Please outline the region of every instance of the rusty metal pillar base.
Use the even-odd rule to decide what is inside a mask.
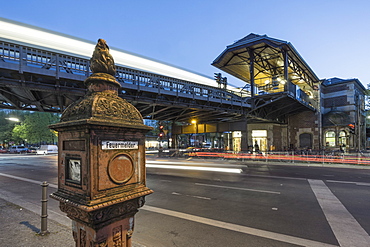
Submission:
[[[126,200],[119,203],[114,203],[110,200],[101,204],[90,206],[79,205],[75,202],[67,200],[53,194],[52,197],[60,201],[60,207],[61,211],[67,213],[67,216],[72,219],[72,223],[73,237],[77,247],[131,247],[131,237],[134,231],[134,217],[140,207],[144,205],[145,201],[144,197],[138,197],[130,200]],[[149,193],[150,191],[142,192],[142,194]],[[118,197],[122,198],[125,196],[120,196]]]
[[[76,243],[75,247],[83,247],[87,246],[98,247],[114,247],[118,246],[127,247],[131,247],[131,237],[133,232],[134,222],[134,217],[130,217],[117,221],[97,230],[90,227],[85,224],[76,221],[72,221],[73,236]]]

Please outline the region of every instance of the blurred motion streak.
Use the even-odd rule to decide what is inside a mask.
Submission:
[[[189,152],[187,155],[191,157],[210,158],[236,159],[252,160],[257,161],[261,161],[296,162],[294,161],[301,162],[326,163],[350,164],[363,165],[370,165],[370,157],[367,157],[362,154],[356,154],[348,155],[332,153],[328,154],[324,153],[318,154],[296,154],[291,152],[287,152],[276,154],[267,154],[269,153],[261,154],[237,153],[226,153],[204,152]]]

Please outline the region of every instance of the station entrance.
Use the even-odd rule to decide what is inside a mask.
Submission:
[[[267,143],[267,130],[252,130],[252,139],[253,147],[254,151],[258,151],[255,149],[257,149],[260,151],[264,152],[268,150]]]

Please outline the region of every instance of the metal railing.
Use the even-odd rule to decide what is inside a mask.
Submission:
[[[92,73],[89,68],[89,59],[81,57],[68,55],[52,51],[21,45],[0,40],[0,68],[14,70],[16,70],[20,73],[28,72],[46,76],[53,76],[57,79],[62,78],[80,81],[81,82]],[[158,93],[171,95],[179,97],[183,97],[206,101],[214,101],[222,104],[245,107],[250,107],[247,102],[248,96],[248,92],[238,92],[237,94],[234,92],[193,82],[142,71],[121,66],[117,66],[117,71],[116,78],[121,84],[123,90],[143,90],[154,93]]]

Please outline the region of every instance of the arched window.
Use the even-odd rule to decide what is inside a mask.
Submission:
[[[343,131],[343,130],[339,132],[339,145],[344,146],[342,147],[346,147],[348,144],[348,137],[346,131]]]
[[[300,134],[299,139],[299,147],[302,148],[312,148],[312,134],[306,133],[302,133],[304,134]]]
[[[325,146],[334,147],[335,145],[335,138],[336,136],[334,131],[328,131],[327,133],[326,131],[325,138]]]

